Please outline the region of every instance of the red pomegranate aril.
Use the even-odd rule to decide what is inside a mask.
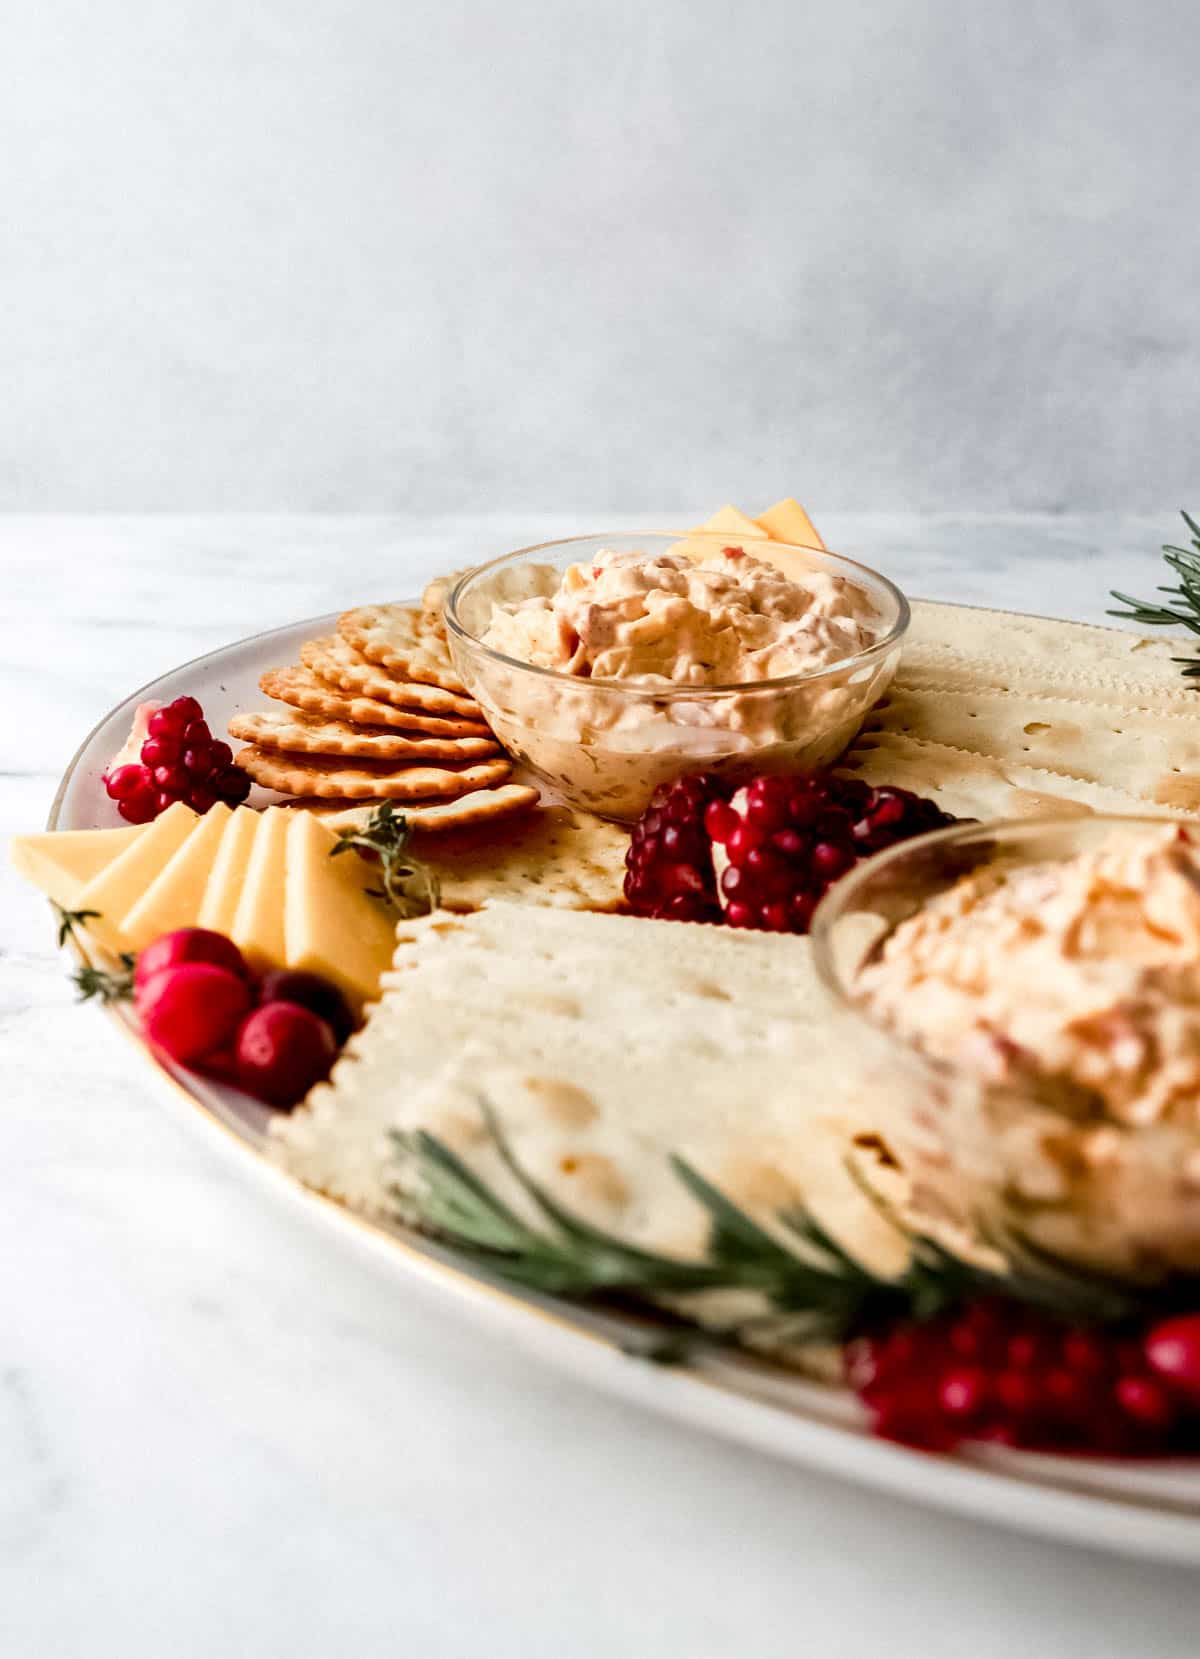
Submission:
[[[1008,1340],[1005,1350],[1005,1359],[1008,1365],[1018,1370],[1029,1369],[1042,1357],[1044,1346],[1037,1336],[1030,1332],[1019,1332]]]
[[[730,858],[740,863],[752,850],[765,844],[767,838],[765,832],[743,820],[729,838],[726,844],[726,849]]]
[[[1107,1368],[1108,1358],[1102,1341],[1093,1332],[1073,1330],[1064,1335],[1061,1345],[1061,1355],[1063,1364],[1073,1371],[1091,1376],[1098,1375]]]
[[[185,727],[190,724],[203,718],[203,710],[198,700],[190,695],[182,695],[172,701],[169,707],[183,723]]]
[[[1042,1392],[1046,1401],[1050,1403],[1056,1411],[1071,1414],[1075,1413],[1085,1405],[1088,1395],[1088,1384],[1086,1378],[1079,1373],[1062,1367],[1051,1367],[1040,1379]]]
[[[781,932],[790,930],[792,923],[791,907],[787,901],[773,901],[763,906],[761,913],[762,922],[765,930]]]
[[[705,890],[705,884],[702,876],[692,865],[684,863],[676,863],[664,867],[660,878],[664,889],[669,897],[684,896],[701,896]]]
[[[119,815],[128,822],[135,825],[148,823],[157,816],[159,809],[159,794],[153,787],[140,789],[130,796],[118,801],[117,808]]]
[[[824,882],[832,882],[849,869],[854,860],[853,855],[843,846],[831,841],[818,841],[812,850],[811,862],[814,873]]]
[[[150,717],[147,724],[148,738],[170,738],[180,741],[188,723],[187,717],[181,716],[172,704],[155,711]]]
[[[757,779],[747,788],[744,812],[746,821],[757,830],[767,833],[784,828],[789,821],[788,800],[790,781],[783,778],[765,777]]]
[[[668,824],[662,833],[661,842],[664,851],[677,856],[684,848],[686,837],[686,831],[674,824]]]
[[[188,962],[200,962],[219,967],[248,980],[250,976],[247,965],[238,946],[229,937],[214,930],[196,927],[187,927],[173,930],[158,937],[138,953],[135,969],[135,991],[164,969]]]
[[[142,745],[140,753],[143,764],[152,769],[176,764],[180,759],[182,751],[180,742],[176,737],[148,737]]]
[[[233,752],[229,744],[221,740],[216,740],[210,745],[209,756],[211,769],[215,772],[223,772],[232,764]]]
[[[778,851],[786,856],[794,859],[802,857],[810,848],[810,839],[797,830],[789,828],[776,831],[771,837],[771,845]]]
[[[105,788],[109,797],[119,802],[129,800],[147,789],[149,779],[145,766],[130,763],[119,767],[105,777]]]
[[[1161,1431],[1170,1427],[1175,1417],[1175,1408],[1167,1390],[1161,1382],[1149,1376],[1123,1376],[1118,1379],[1114,1391],[1117,1403],[1125,1415],[1147,1428]]]
[[[710,802],[705,811],[704,822],[705,829],[711,841],[717,844],[724,845],[740,824],[739,816],[725,800],[715,800]]]
[[[160,791],[178,797],[186,793],[192,781],[187,771],[181,766],[176,764],[159,766],[154,769],[154,782]]]
[[[792,929],[797,932],[804,933],[808,931],[817,903],[816,897],[808,893],[799,893],[790,900],[790,908],[792,919]]]
[[[184,730],[184,738],[187,745],[193,747],[210,744],[212,740],[210,728],[204,719],[198,717],[191,720]]]
[[[997,1403],[1007,1412],[1020,1416],[1030,1414],[1037,1402],[1037,1390],[1029,1373],[1024,1371],[1002,1371],[994,1380],[993,1386]]]
[[[185,798],[189,807],[198,814],[203,814],[209,811],[216,803],[218,798],[216,793],[206,782],[193,785],[188,791]]]
[[[173,792],[158,791],[156,795],[156,803],[153,816],[157,816],[167,811],[181,799],[181,795]]]
[[[1143,1344],[1146,1361],[1159,1377],[1163,1378],[1181,1395],[1200,1406],[1200,1313],[1175,1316],[1155,1324],[1147,1334]]]
[[[728,924],[735,928],[748,928],[753,926],[755,918],[755,912],[751,906],[737,901],[730,901],[725,910],[725,917]]]
[[[212,780],[220,799],[231,805],[237,805],[246,800],[251,788],[251,781],[248,775],[234,765]]]
[[[745,870],[739,865],[728,865],[722,873],[720,881],[720,888],[723,895],[730,900],[737,898],[741,889],[749,885]]]
[[[986,1403],[988,1390],[986,1373],[980,1367],[965,1367],[944,1373],[939,1386],[938,1397],[941,1407],[948,1415],[961,1419],[969,1419],[978,1415]]]

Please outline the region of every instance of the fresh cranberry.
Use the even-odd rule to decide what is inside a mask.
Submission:
[[[178,1062],[186,1064],[228,1044],[251,1003],[251,991],[244,977],[208,962],[187,961],[164,968],[143,982],[137,992],[137,1008],[147,1038]]]
[[[162,934],[138,954],[135,970],[135,987],[139,988],[148,980],[167,968],[197,962],[219,967],[249,980],[249,969],[237,945],[225,935],[213,930],[196,927],[185,927]]]
[[[260,1005],[276,1002],[291,1003],[308,1009],[320,1016],[330,1026],[339,1047],[354,1029],[354,1019],[343,993],[330,981],[315,973],[284,969],[272,971],[265,975],[259,989]]]
[[[337,1052],[337,1044],[329,1024],[310,1009],[291,1002],[276,1001],[259,1007],[244,1020],[236,1037],[236,1063],[238,1082],[247,1092],[269,1104],[284,1108],[296,1105],[316,1083],[328,1075]]]
[[[104,782],[108,796],[118,802],[128,800],[147,788],[148,782],[146,767],[136,764],[127,764],[118,767],[105,776]]]

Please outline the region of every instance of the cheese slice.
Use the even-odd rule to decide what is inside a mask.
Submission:
[[[227,935],[231,935],[260,816],[255,810],[243,806],[237,808],[225,822],[220,843],[216,851],[197,916],[198,925]]]
[[[14,837],[9,844],[10,862],[23,877],[64,908],[77,909],[77,896],[83,885],[94,877],[142,834],[146,826],[138,825],[112,829],[50,832]]]
[[[770,532],[759,522],[740,511],[736,506],[728,504],[719,509],[701,528],[705,531],[732,535],[736,538],[765,539]]]
[[[271,806],[259,816],[230,933],[255,972],[282,966],[286,962],[284,923],[286,840],[290,814],[281,808]]]
[[[288,832],[285,922],[287,967],[316,972],[339,986],[358,1014],[364,1003],[377,997],[381,976],[390,965],[395,945],[395,920],[380,900],[370,897],[364,889],[378,884],[372,869],[352,851],[330,857],[338,838],[321,820],[307,810],[293,811]]]
[[[807,547],[824,550],[825,544],[802,505],[793,498],[785,498],[758,516],[757,524],[771,539]]]
[[[231,811],[225,803],[217,802],[202,816],[159,874],[120,921],[120,929],[134,951],[140,950],[164,933],[196,924],[216,853]]]
[[[116,952],[129,948],[119,924],[183,842],[197,821],[197,815],[182,802],[177,802],[149,825],[107,865],[81,887],[76,896],[75,908],[99,912],[86,923],[89,939]]]

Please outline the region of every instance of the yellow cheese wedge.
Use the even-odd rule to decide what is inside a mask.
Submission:
[[[766,538],[769,533],[759,522],[743,513],[735,506],[727,504],[714,513],[701,528],[706,531],[731,535],[739,540],[743,538],[758,539]]]
[[[197,917],[197,925],[230,936],[245,880],[246,871],[261,814],[254,810],[243,806],[237,808],[226,821],[219,846],[216,851]]]
[[[285,922],[287,966],[321,974],[341,988],[357,1014],[364,1002],[377,997],[381,975],[390,966],[395,944],[395,921],[382,902],[369,896],[364,889],[377,885],[377,874],[352,851],[330,857],[338,837],[309,811],[293,811],[288,833]]]
[[[785,498],[758,516],[757,524],[771,539],[817,549],[824,550],[825,544],[802,505],[793,498]]]
[[[182,802],[176,802],[164,813],[144,828],[143,832],[77,892],[75,908],[93,910],[100,913],[86,923],[89,939],[116,952],[129,948],[118,925],[183,842],[197,821],[197,815]]]
[[[260,813],[230,934],[255,972],[285,965],[286,960],[284,924],[286,837],[291,814],[277,806]]]
[[[175,929],[196,925],[208,880],[220,841],[231,812],[226,804],[218,802],[207,811],[192,828],[187,838],[118,924],[131,949],[139,951],[162,934]]]
[[[99,830],[51,832],[14,837],[9,844],[10,862],[23,877],[64,908],[76,909],[79,890],[142,834],[146,825]]]

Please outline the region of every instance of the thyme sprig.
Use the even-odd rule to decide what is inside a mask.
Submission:
[[[1182,516],[1191,534],[1191,545],[1185,548],[1166,543],[1162,549],[1164,560],[1179,578],[1178,583],[1161,585],[1155,590],[1179,602],[1171,604],[1156,600],[1140,600],[1116,590],[1110,594],[1126,608],[1109,610],[1106,614],[1148,627],[1181,626],[1196,634],[1200,634],[1200,524],[1184,510]],[[1200,657],[1178,657],[1171,659],[1182,666],[1184,678],[1200,679]]]
[[[121,952],[117,959],[119,965],[116,972],[84,961],[72,976],[82,1002],[96,997],[105,1004],[129,1000],[133,997],[136,958],[131,952]],[[82,951],[84,942],[78,933],[90,919],[98,919],[101,913],[90,909],[70,910],[51,899],[51,905],[57,921],[57,942],[60,948],[71,942]]]
[[[771,1230],[762,1225],[681,1157],[670,1159],[674,1175],[708,1214],[708,1236],[702,1258],[685,1261],[633,1246],[571,1212],[519,1163],[492,1108],[480,1103],[487,1137],[520,1191],[531,1203],[536,1219],[525,1219],[439,1138],[423,1130],[395,1132],[392,1139],[412,1178],[396,1194],[400,1215],[514,1283],[541,1293],[580,1298],[653,1299],[716,1291],[755,1292],[767,1311],[742,1317],[717,1334],[722,1340],[771,1337],[791,1343],[840,1341],[899,1319],[927,1319],[975,1297],[999,1294],[1075,1322],[1105,1322],[1127,1317],[1137,1304],[1130,1288],[1073,1266],[1015,1237],[989,1241],[1002,1246],[1006,1268],[999,1272],[959,1256],[931,1237],[905,1229],[910,1253],[905,1271],[893,1279],[878,1274],[830,1235],[803,1205],[780,1211]],[[690,1345],[676,1337],[650,1357],[686,1358]],[[711,1341],[710,1330],[695,1340]]]
[[[409,821],[402,813],[396,813],[391,800],[384,800],[374,810],[364,826],[341,831],[330,856],[336,856],[349,850],[378,859],[381,875],[381,887],[365,889],[372,896],[383,899],[405,918],[430,912],[437,908],[439,897],[437,878],[431,868],[412,856],[408,849],[412,833]]]

